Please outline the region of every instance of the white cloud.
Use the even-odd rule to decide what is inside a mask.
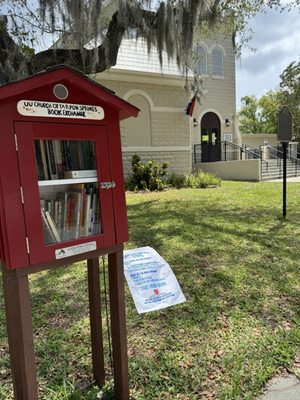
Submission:
[[[240,98],[246,95],[254,94],[258,97],[270,90],[275,89],[280,81],[279,76],[290,62],[299,59],[300,53],[300,24],[299,11],[295,10],[281,13],[275,10],[270,10],[265,14],[259,14],[252,20],[250,26],[254,32],[254,36],[249,45],[257,49],[255,53],[247,49],[242,53],[241,60],[237,60],[237,104],[240,105]]]

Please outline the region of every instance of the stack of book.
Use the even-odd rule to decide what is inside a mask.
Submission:
[[[65,171],[76,171],[87,170],[95,172],[96,168],[95,153],[94,143],[92,141],[58,140],[35,140],[35,149],[38,180],[52,180],[65,178]]]
[[[55,200],[41,198],[40,202],[45,240],[46,244],[67,241],[101,233],[101,228],[99,202],[98,189],[97,184],[78,184],[72,186],[72,188],[65,192],[57,192]]]

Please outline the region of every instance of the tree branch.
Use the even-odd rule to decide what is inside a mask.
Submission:
[[[51,66],[59,64],[66,64],[78,69],[87,74],[104,71],[105,70],[116,64],[118,51],[125,31],[124,27],[118,23],[117,12],[116,12],[111,19],[104,42],[95,49],[90,50],[85,48],[81,49],[74,49],[52,48],[34,55],[27,64],[29,73],[32,74],[45,69]]]
[[[129,28],[136,28],[142,31],[147,26],[151,29],[155,29],[155,22],[156,12],[142,10],[142,19],[136,19],[133,11],[128,8],[126,24],[121,18],[118,18],[118,11],[114,13],[110,21],[106,35],[102,43],[95,49],[88,49],[84,48],[78,49],[52,48],[35,54],[31,56],[22,53],[21,49],[8,34],[6,24],[0,25],[0,82],[1,84],[28,76],[58,64],[65,64],[80,70],[84,73],[88,74],[101,72],[115,65],[117,61],[117,57],[120,45],[125,32]]]

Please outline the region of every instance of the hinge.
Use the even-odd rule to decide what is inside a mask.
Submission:
[[[18,151],[18,141],[17,136],[18,135],[14,134],[14,138],[15,142],[16,151]]]
[[[28,237],[26,237],[26,241],[27,253],[30,254],[29,242]]]
[[[24,198],[23,189],[21,185],[20,187],[21,201],[23,205],[24,203]]]
[[[113,181],[111,182],[101,182],[101,189],[112,189],[116,187],[116,183]]]

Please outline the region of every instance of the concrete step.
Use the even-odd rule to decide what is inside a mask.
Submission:
[[[279,170],[270,170],[266,171],[262,171],[262,174],[281,174],[283,173],[282,169],[281,171]],[[287,174],[300,175],[300,169],[299,171],[291,170],[287,170]]]
[[[282,167],[281,169],[277,168],[273,168],[269,167],[268,169],[264,168],[263,167],[262,171],[268,173],[268,172],[272,172],[283,171]],[[292,172],[296,172],[295,168],[287,168],[287,171]],[[300,169],[299,167],[297,172],[299,171],[300,173]]]
[[[281,162],[277,162],[275,159],[275,162],[271,162],[269,161],[267,162],[268,166],[277,166],[281,165],[282,167],[283,163],[281,160]],[[296,164],[290,161],[287,161],[287,167],[288,165],[292,166],[295,166]],[[298,166],[300,166],[300,162],[298,162]],[[263,163],[263,165],[266,165],[266,163]]]
[[[270,169],[267,171],[263,171],[262,169],[262,174],[275,174],[273,173],[282,174],[283,172],[282,168],[280,171],[279,169],[275,170],[270,170]],[[297,171],[296,171],[293,169],[287,169],[287,174],[289,174],[300,175],[300,169]]]
[[[263,177],[265,174],[265,176],[270,175],[283,175],[283,172],[277,171],[270,171],[266,172],[262,172]],[[300,173],[295,173],[295,171],[287,171],[287,175],[290,176],[300,176]]]
[[[284,176],[281,174],[277,174],[273,173],[275,174],[262,174],[261,179],[261,180],[265,180],[278,179],[282,178]],[[296,174],[287,174],[287,178],[291,178],[296,176],[300,176],[300,174],[294,175]]]
[[[264,163],[262,166],[262,174],[282,174],[283,172],[283,165],[279,166],[276,164],[268,164],[268,168]],[[300,165],[296,166],[290,163],[288,164],[287,165],[287,174],[300,175]]]

